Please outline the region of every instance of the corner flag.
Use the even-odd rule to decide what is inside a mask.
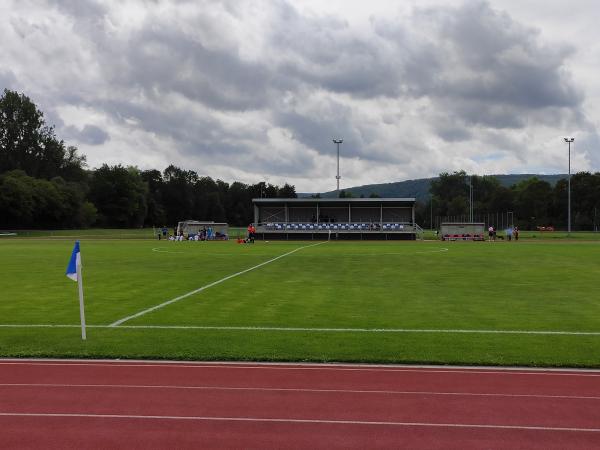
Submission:
[[[80,242],[76,240],[66,272],[66,276],[72,280],[78,282],[80,310],[80,316],[82,332],[82,339],[86,340],[85,318],[83,294],[82,277],[82,269],[80,249]]]
[[[76,241],[72,253],[66,272],[66,276],[74,281],[78,281],[78,266],[81,266],[81,261],[80,248],[79,241]]]

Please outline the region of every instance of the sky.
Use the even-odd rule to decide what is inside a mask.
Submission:
[[[118,164],[163,170],[170,164],[226,181],[290,183],[300,192],[322,192],[335,189],[336,149],[332,139],[341,138],[341,187],[415,179],[460,170],[476,174],[537,173],[567,173],[569,151],[562,137],[573,136],[571,171],[600,171],[600,26],[600,3],[594,0],[383,1],[379,0],[203,0],[183,1],[5,0],[0,3],[0,87],[25,93],[36,103],[61,139],[87,156],[89,167]]]

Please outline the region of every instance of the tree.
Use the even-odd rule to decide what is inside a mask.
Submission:
[[[534,177],[523,181],[514,186],[515,196],[515,211],[521,226],[525,226],[528,229],[534,229],[538,225],[555,225],[549,215],[552,202],[552,187],[548,182],[540,180],[536,177]]]
[[[147,213],[144,222],[144,226],[164,226],[166,223],[166,217],[163,205],[162,192],[164,185],[164,183],[161,172],[157,170],[147,170],[140,173],[142,180],[146,183],[148,191],[147,200]]]
[[[277,197],[280,198],[297,198],[297,193],[296,195],[295,187],[287,183],[285,183],[283,187],[280,188]]]
[[[65,148],[65,144],[55,136],[53,127],[47,126],[43,118],[43,114],[29,98],[23,94],[5,89],[0,100],[0,173],[17,169],[23,170],[31,177],[50,179],[56,176],[61,176],[70,181],[83,181],[84,175],[85,157],[77,155],[76,147]]]
[[[434,196],[436,208],[436,214],[444,216],[465,214],[468,209],[466,205],[469,195],[469,188],[467,182],[467,176],[465,171],[458,171],[451,174],[445,172],[440,174],[438,179],[431,182],[430,191]],[[460,198],[463,200],[458,200]]]
[[[98,219],[101,225],[118,227],[122,228],[129,227],[139,227],[143,225],[147,210],[146,198],[148,190],[147,184],[143,180],[138,169],[134,167],[110,166],[105,164],[94,172],[90,185],[89,197],[99,211]]]
[[[0,174],[0,209],[3,213],[0,217],[0,224],[5,227],[28,228],[89,227],[95,221],[95,206],[89,202],[85,201],[84,194],[77,183],[67,182],[58,176],[50,180],[38,179],[28,176],[24,171],[16,170]]]

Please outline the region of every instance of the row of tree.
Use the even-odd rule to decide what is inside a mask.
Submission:
[[[56,136],[54,129],[46,124],[42,113],[27,96],[6,89],[0,99],[0,228],[48,228],[100,226],[111,227],[173,226],[178,220],[191,219],[225,221],[233,225],[245,225],[253,219],[251,198],[260,197],[283,198],[296,197],[295,187],[286,184],[282,187],[264,183],[250,185],[238,182],[228,183],[170,165],[163,171],[104,165],[97,169],[87,169],[85,156],[78,154],[76,147],[68,146]],[[470,189],[473,193],[473,210],[478,216],[510,210],[521,227],[530,229],[540,225],[567,226],[567,179],[560,180],[555,186],[533,177],[510,187],[502,186],[496,178],[489,176],[469,176],[463,171],[443,174],[431,184],[430,202],[417,204],[417,223],[428,224],[434,216],[468,216]],[[581,172],[571,178],[573,229],[596,229],[600,220],[600,173]],[[350,192],[341,191],[340,196],[351,197]]]
[[[87,169],[85,156],[78,154],[76,147],[68,146],[56,136],[54,129],[46,124],[42,113],[28,97],[6,89],[0,99],[0,229],[84,227],[96,226],[111,227],[173,226],[178,220],[189,219],[224,221],[234,225],[244,225],[253,220],[251,199],[258,197],[296,197],[295,187],[287,184],[281,187],[262,182],[252,185],[236,182],[231,183],[200,176],[194,171],[182,169],[171,165],[162,172],[155,170],[142,171],[135,167],[111,166],[105,164],[97,169]]]
[[[429,224],[432,217],[469,216],[470,191],[472,190],[473,206],[474,215],[483,216],[500,212],[512,211],[516,222],[522,229],[534,229],[538,226],[553,226],[559,228],[566,228],[568,220],[568,179],[561,179],[553,186],[548,182],[532,177],[510,187],[502,186],[494,176],[469,176],[463,171],[451,173],[442,173],[437,180],[432,182],[430,191],[431,195],[430,202],[417,206],[417,222]],[[600,173],[579,172],[571,177],[571,214],[572,230],[597,230],[600,223]]]

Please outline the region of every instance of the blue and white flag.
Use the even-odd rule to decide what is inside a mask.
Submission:
[[[74,281],[78,281],[77,268],[81,267],[81,263],[80,246],[79,241],[76,241],[72,253],[66,272],[66,276]]]

